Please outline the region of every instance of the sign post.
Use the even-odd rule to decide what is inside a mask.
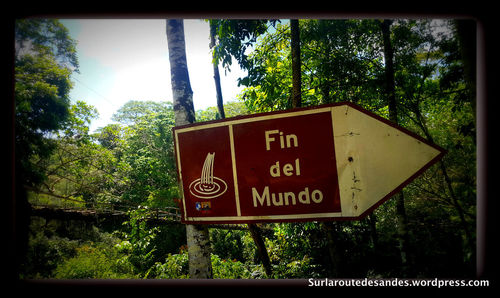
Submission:
[[[401,189],[443,156],[445,151],[415,134],[352,103],[340,103],[311,108],[295,109],[291,111],[265,113],[174,127],[175,152],[179,177],[183,189],[182,208],[182,222],[187,223],[238,223],[357,219],[362,218]]]

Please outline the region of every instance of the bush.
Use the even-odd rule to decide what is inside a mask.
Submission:
[[[30,235],[29,244],[27,255],[27,260],[23,267],[23,271],[20,278],[47,278],[51,277],[52,271],[66,258],[73,257],[75,254],[75,250],[78,245],[78,241],[56,236],[48,237],[44,235],[43,230],[33,235]]]
[[[290,262],[283,262],[273,266],[273,278],[299,278],[312,277],[317,278],[320,276],[316,272],[316,265],[311,264],[311,259],[305,255],[304,258],[299,260],[295,260]]]
[[[212,253],[224,259],[236,259],[242,261],[246,261],[244,255],[244,245],[243,238],[245,234],[249,234],[246,231],[214,229],[210,229],[210,239],[211,243]]]
[[[73,279],[100,278],[134,278],[133,270],[133,266],[122,258],[114,250],[105,249],[102,247],[93,247],[88,245],[84,245],[76,249],[77,255],[74,257],[68,259],[54,270],[54,278]]]
[[[212,254],[211,258],[213,273],[213,278],[226,279],[232,279],[251,278],[253,274],[246,268],[244,264],[236,260],[237,259],[229,260],[221,259],[218,255]]]
[[[189,266],[187,250],[182,250],[180,254],[169,254],[164,264],[157,262],[149,272],[149,277],[155,276],[156,278],[167,279],[182,279],[189,278]],[[262,275],[261,268],[257,266],[256,272],[252,272],[247,269],[246,265],[236,260],[231,260],[221,259],[218,255],[212,254],[211,258],[213,273],[213,278],[224,279],[231,279],[252,278]]]
[[[189,273],[188,256],[187,251],[180,254],[169,254],[165,261],[162,265],[161,263],[157,262],[153,268],[152,272],[150,272],[150,275],[153,274],[158,278],[165,279],[184,279],[189,278]]]

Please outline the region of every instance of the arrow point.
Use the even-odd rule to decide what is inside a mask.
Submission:
[[[381,203],[393,195],[414,179],[442,156],[444,150],[428,142],[417,135],[359,107],[348,105],[348,109],[344,106],[332,107],[332,114],[334,125],[335,147],[343,217],[357,217]]]

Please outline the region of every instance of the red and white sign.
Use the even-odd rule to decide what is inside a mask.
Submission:
[[[179,177],[182,187],[182,222],[187,223],[234,223],[356,219],[362,218],[387,199],[393,195],[443,156],[444,150],[413,133],[351,103],[343,103],[288,111],[265,113],[174,127],[175,150]]]

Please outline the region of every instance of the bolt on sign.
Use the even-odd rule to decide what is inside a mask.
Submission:
[[[364,217],[414,179],[443,156],[445,150],[413,133],[352,103],[340,103],[316,107],[251,115],[174,127],[175,152],[179,179],[182,186],[182,223],[236,223],[360,219]]]

